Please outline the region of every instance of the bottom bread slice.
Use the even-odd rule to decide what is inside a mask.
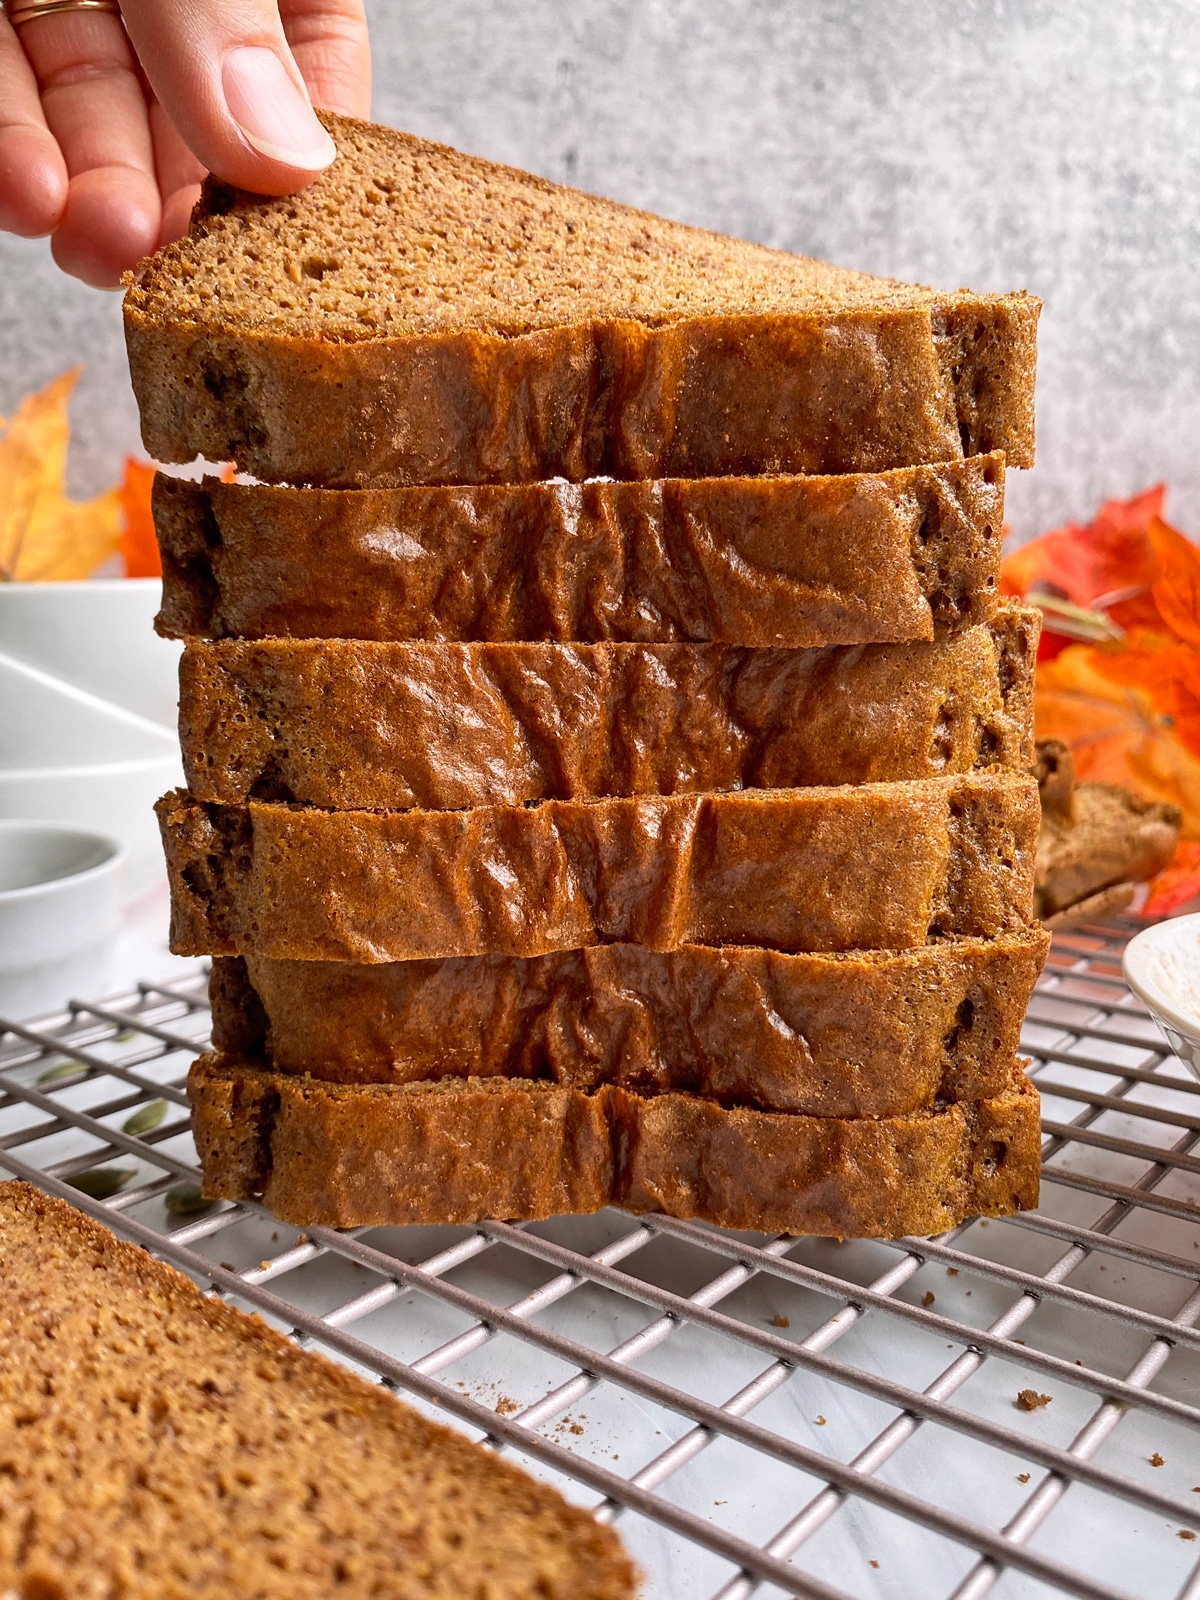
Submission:
[[[214,1297],[206,1296],[189,1279],[65,1204],[21,1182],[0,1186],[0,1593],[12,1600],[250,1600],[380,1600],[483,1600],[633,1600],[637,1576],[613,1532],[513,1465]]]
[[[298,1225],[350,1226],[473,1222],[488,1217],[529,1220],[615,1205],[750,1230],[847,1237],[936,1234],[977,1213],[1010,1214],[1037,1203],[1040,1148],[1038,1095],[1016,1060],[1005,1091],[988,1098],[889,1118],[839,1119],[723,1107],[712,1101],[676,1092],[644,1097],[607,1085],[591,1093],[539,1081],[500,1078],[344,1085],[277,1073],[246,1060],[209,1054],[194,1062],[188,1081],[194,1134],[210,1198],[261,1198],[278,1217]]]

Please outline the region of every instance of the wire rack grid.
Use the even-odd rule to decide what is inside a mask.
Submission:
[[[662,1217],[608,1212],[529,1225],[296,1232],[252,1204],[202,1206],[182,1081],[209,1028],[204,974],[24,1024],[0,1022],[0,1169],[70,1200],[225,1296],[518,1460],[620,1529],[646,1576],[646,1599],[875,1596],[1200,1597],[1200,1084],[1163,1048],[1150,1018],[1120,980],[1120,952],[1134,922],[1059,935],[1029,1012],[1023,1043],[1044,1100],[1043,1201],[1036,1214],[971,1222],[935,1240],[838,1241],[736,1234]]]

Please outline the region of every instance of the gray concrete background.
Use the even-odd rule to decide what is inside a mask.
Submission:
[[[1027,287],[1043,296],[1037,468],[1010,478],[1010,521],[1022,537],[1163,477],[1171,483],[1170,515],[1200,534],[1200,116],[1200,7],[1190,0],[598,0],[369,0],[376,51],[376,117],[668,215],[880,273],[987,290]],[[114,480],[120,453],[136,446],[136,420],[124,370],[118,303],[57,276],[44,244],[0,239],[0,411],[74,359],[88,363],[75,408],[74,487],[84,493]]]

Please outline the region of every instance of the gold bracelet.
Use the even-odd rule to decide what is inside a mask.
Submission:
[[[39,17],[68,12],[84,12],[107,13],[120,16],[119,0],[4,0],[4,7],[9,23],[16,28]]]

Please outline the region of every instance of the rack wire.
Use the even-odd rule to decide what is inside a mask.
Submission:
[[[645,1600],[875,1597],[1200,1597],[1200,1084],[1164,1047],[1149,1016],[1120,980],[1120,951],[1135,921],[1060,934],[1031,1006],[1022,1042],[1044,1100],[1043,1201],[1036,1214],[967,1223],[935,1240],[837,1241],[752,1235],[614,1210],[539,1224],[296,1232],[253,1204],[201,1205],[183,1081],[210,1024],[203,973],[25,1024],[0,1021],[0,1168],[75,1203],[223,1295],[516,1459],[619,1528],[646,1575]]]

